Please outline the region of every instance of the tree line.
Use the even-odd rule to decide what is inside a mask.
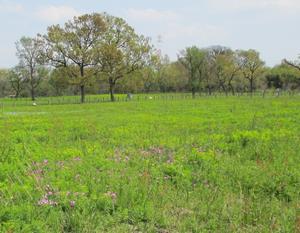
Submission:
[[[238,92],[247,92],[252,93],[256,90],[276,89],[291,90],[300,90],[300,63],[283,60],[282,64],[272,67],[267,67],[256,50],[235,50],[222,46],[212,46],[208,48],[189,47],[179,52],[177,61],[171,62],[167,56],[161,56],[151,43],[151,39],[137,33],[124,19],[105,14],[94,13],[75,17],[63,25],[53,25],[49,27],[44,35],[38,34],[35,38],[23,37],[16,43],[17,56],[20,62],[14,68],[7,70],[0,70],[0,96],[23,97],[30,96],[34,101],[37,96],[80,95],[82,104],[84,102],[86,93],[90,94],[109,93],[111,101],[115,101],[114,92],[123,93],[154,92],[191,92],[194,97],[198,93],[205,93],[210,95],[215,91],[234,94]]]

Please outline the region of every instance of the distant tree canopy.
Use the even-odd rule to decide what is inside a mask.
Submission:
[[[4,69],[0,69],[0,97],[3,97],[10,94],[10,90],[9,92],[10,87],[8,77],[9,70]]]
[[[244,78],[249,81],[249,89],[252,94],[254,90],[255,81],[264,71],[264,64],[265,64],[260,58],[260,56],[258,52],[254,50],[242,51],[242,50],[237,52],[238,56],[238,63],[241,69]]]
[[[187,48],[185,50],[181,52],[181,54],[178,59],[180,63],[184,66],[187,71],[189,77],[188,81],[189,83],[188,84],[192,92],[193,97],[195,97],[196,92],[199,91],[200,86],[202,79],[204,75],[204,71],[206,59],[206,51],[200,49],[195,46]]]
[[[229,90],[234,94],[235,90],[233,84],[236,78],[243,78],[250,83],[248,89],[251,93],[254,91],[256,78],[257,79],[262,76],[264,69],[264,63],[261,59],[258,52],[254,50],[243,51],[243,50],[233,51],[229,48],[221,46],[214,46],[207,48],[201,49],[194,46],[182,51],[178,59],[180,63],[184,66],[189,76],[189,87],[194,97],[196,92],[202,89],[207,89],[209,94],[211,94],[213,89],[217,89],[227,94]]]
[[[278,65],[269,70],[266,75],[267,85],[268,88],[279,88],[285,90],[294,90],[299,89],[300,85],[300,71],[289,65],[284,62],[280,65]]]
[[[153,46],[150,39],[137,33],[124,19],[103,13],[94,13],[75,17],[62,25],[50,25],[44,35],[38,34],[35,38],[23,37],[16,43],[17,55],[19,62],[15,67],[9,70],[0,70],[0,96],[13,96],[17,97],[30,96],[33,101],[38,96],[75,95],[81,94],[81,103],[85,102],[85,94],[109,93],[111,101],[115,100],[114,93],[161,92],[191,92],[194,98],[197,94],[204,94],[211,95],[215,92],[222,92],[226,94],[234,94],[242,92],[252,93],[257,90],[273,89],[294,90],[300,90],[300,62],[283,60],[282,64],[270,68],[266,67],[258,52],[254,50],[234,50],[220,45],[203,48],[192,46],[186,48],[179,53],[176,61],[172,61],[166,56],[162,56]]]

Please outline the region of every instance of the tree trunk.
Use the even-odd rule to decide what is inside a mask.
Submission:
[[[227,96],[228,95],[227,90],[223,82],[221,82],[220,85],[222,90],[226,95]]]
[[[84,84],[81,84],[80,88],[81,98],[81,103],[85,103],[85,88]],[[85,78],[84,77],[84,67],[82,63],[80,67],[80,71],[81,79]],[[81,81],[82,83],[82,80]]]
[[[115,102],[114,91],[114,84],[111,80],[109,84],[109,89],[111,102]]]
[[[192,97],[194,100],[196,96],[196,92],[195,88],[192,88]]]
[[[35,101],[35,91],[33,85],[31,88],[31,97],[32,101]]]
[[[235,91],[232,85],[233,84],[229,84],[230,89],[233,96],[235,95]]]
[[[19,96],[21,91],[20,83],[19,82],[15,85],[17,85],[15,89],[16,95],[15,93],[15,97],[16,99],[20,97]]]
[[[33,79],[34,81],[33,70],[34,69],[31,69],[30,74],[30,79],[31,93],[31,97],[32,101],[35,101],[35,89],[34,91],[35,88],[34,83]]]
[[[15,96],[16,99],[19,98],[20,92],[21,91],[17,90]]]
[[[225,95],[228,96],[228,92],[226,88],[223,90],[225,91]]]
[[[253,93],[254,85],[253,86],[254,82],[253,83],[254,80],[252,78],[248,81],[250,81],[250,93],[252,97]]]
[[[208,85],[208,93],[210,97],[212,95],[212,91],[210,85]]]
[[[81,99],[81,103],[84,103],[85,101],[85,86],[83,85],[81,85],[80,88]]]

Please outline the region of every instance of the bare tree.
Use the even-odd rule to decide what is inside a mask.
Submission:
[[[284,63],[285,63],[290,66],[299,70],[300,72],[300,64],[295,63],[297,62],[292,62],[285,59],[284,58]]]
[[[22,71],[26,78],[26,80],[29,85],[32,100],[34,101],[35,99],[35,91],[39,84],[42,77],[43,72],[41,72],[42,70],[42,62],[41,55],[42,47],[42,43],[37,39],[35,38],[23,37],[16,44],[17,52],[17,56],[19,59],[19,67],[24,70]]]

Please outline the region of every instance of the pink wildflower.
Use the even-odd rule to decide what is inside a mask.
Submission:
[[[70,207],[73,208],[75,207],[76,202],[74,201],[70,201]]]
[[[114,201],[117,199],[117,193],[113,192],[110,192],[110,191],[105,194],[108,196]]]
[[[56,206],[58,203],[52,200],[50,200],[48,199],[48,195],[46,195],[48,194],[44,195],[42,199],[38,201],[38,205],[43,206]]]
[[[64,167],[64,162],[63,161],[59,161],[58,163],[57,161],[57,165],[60,167]]]
[[[44,173],[45,172],[41,169],[36,169],[38,170],[34,170],[31,172],[35,175],[40,175]]]

